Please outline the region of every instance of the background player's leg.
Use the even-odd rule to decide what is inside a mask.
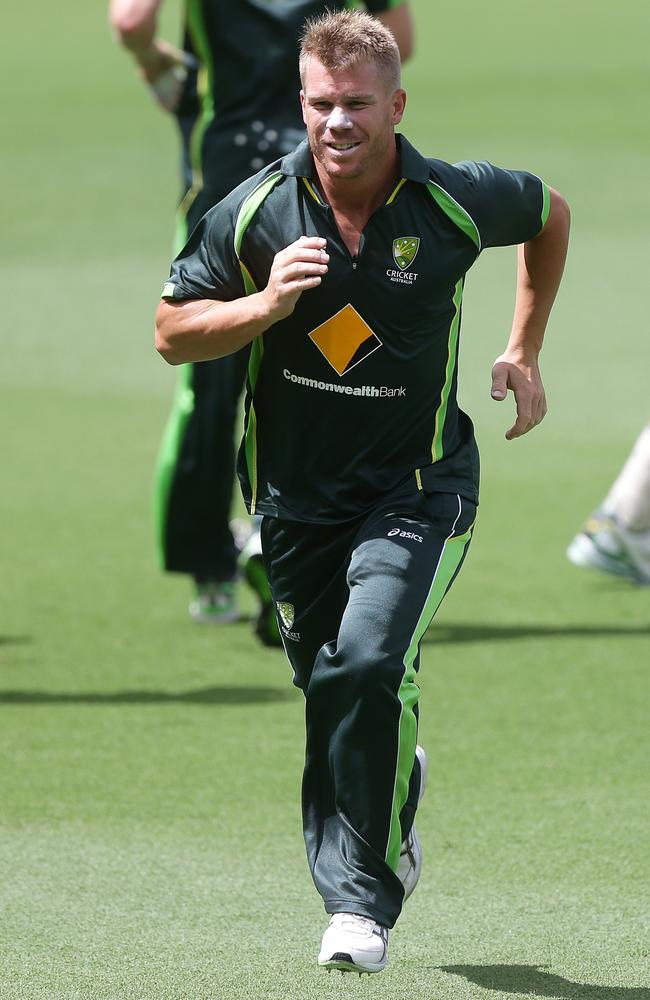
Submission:
[[[650,424],[648,424],[638,437],[633,448],[622,469],[612,486],[603,504],[603,508],[606,513],[614,516],[619,524],[628,531],[641,533],[650,530]]]
[[[238,549],[229,525],[235,472],[235,429],[246,372],[249,350],[245,349],[236,354],[216,361],[181,366],[172,410],[163,437],[155,475],[155,522],[160,564],[167,571],[184,573],[193,577],[197,592],[189,611],[197,621],[232,621],[239,617],[234,580],[237,575]],[[179,213],[174,247],[179,251],[202,216],[243,178],[223,175],[222,163],[211,165],[210,176],[219,180],[196,193],[186,189]],[[192,127],[185,137],[186,152]],[[186,181],[191,184],[191,170]]]
[[[650,425],[647,425],[637,439],[632,451],[601,505],[590,517],[580,532],[574,537],[567,550],[568,559],[577,565],[591,567],[644,584],[650,584]]]
[[[190,365],[181,373],[181,381],[166,433],[158,467],[157,484],[157,515],[162,566],[167,570],[190,574],[198,581],[231,581],[236,577],[238,553],[229,525],[234,477],[235,454],[234,437],[239,400],[245,377],[247,354],[246,350],[216,361]]]

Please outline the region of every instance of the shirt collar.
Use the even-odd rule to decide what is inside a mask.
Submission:
[[[429,165],[427,161],[408,141],[402,134],[396,134],[396,141],[400,157],[399,177],[425,184],[429,181]],[[284,175],[308,178],[312,178],[315,173],[312,155],[307,140],[304,140],[294,151],[284,157],[281,163],[281,170]]]

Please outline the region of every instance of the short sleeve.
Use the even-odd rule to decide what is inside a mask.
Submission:
[[[481,248],[524,243],[539,234],[547,219],[550,205],[549,189],[540,178],[529,172],[499,168],[486,161],[478,162],[466,161],[455,165],[462,179],[457,197],[474,222],[480,236]]]
[[[245,291],[240,266],[235,253],[234,242],[234,219],[230,196],[210,210],[199,222],[186,245],[172,263],[169,277],[163,288],[162,298],[177,301],[192,299],[211,299],[229,301],[245,296]]]

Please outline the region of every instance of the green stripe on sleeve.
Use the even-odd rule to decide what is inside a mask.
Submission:
[[[240,259],[240,269],[242,276],[246,295],[250,295],[257,292],[257,289],[253,280],[245,264]]]
[[[255,514],[258,482],[257,469],[257,419],[254,404],[254,396],[257,379],[264,351],[263,337],[259,336],[252,342],[248,368],[248,378],[251,394],[244,435],[244,447],[248,476],[252,491],[251,514]],[[265,178],[242,203],[235,226],[234,247],[240,265],[246,296],[255,293],[257,289],[248,269],[240,257],[241,249],[245,233],[252,219],[265,199],[283,175],[278,171]]]
[[[541,229],[543,229],[549,217],[551,204],[550,191],[547,185],[541,180],[542,188],[542,201],[541,224]]]
[[[430,194],[442,210],[458,228],[470,238],[480,252],[481,248],[481,238],[478,228],[470,215],[447,191],[434,182],[428,182],[427,187]]]
[[[251,489],[251,514],[256,513],[256,505],[258,484],[257,465],[257,420],[254,402],[254,395],[258,376],[264,352],[264,344],[263,337],[259,336],[252,342],[248,367],[248,377],[251,394],[251,401],[249,407],[244,435],[244,446],[248,476]]]
[[[419,694],[414,664],[422,639],[445,595],[461,563],[472,535],[473,524],[464,534],[456,537],[452,533],[445,542],[423,607],[404,658],[404,672],[399,694],[402,706],[399,727],[397,765],[386,860],[391,870],[396,871],[400,859],[401,839],[400,815],[408,796],[410,777],[414,761],[417,738],[417,721],[414,710]]]
[[[236,221],[234,242],[236,255],[239,259],[244,235],[251,221],[263,202],[281,178],[283,173],[277,171],[264,179],[251,193],[242,204]]]

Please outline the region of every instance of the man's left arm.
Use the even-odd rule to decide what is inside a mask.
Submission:
[[[492,398],[499,401],[506,398],[508,390],[512,390],[516,399],[517,419],[504,436],[509,440],[522,436],[542,421],[547,411],[546,400],[538,362],[547,323],[561,280],[568,246],[570,214],[566,200],[556,191],[550,188],[550,210],[545,224],[539,234],[518,247],[516,298],[512,329],[506,350],[496,359],[492,371]]]

